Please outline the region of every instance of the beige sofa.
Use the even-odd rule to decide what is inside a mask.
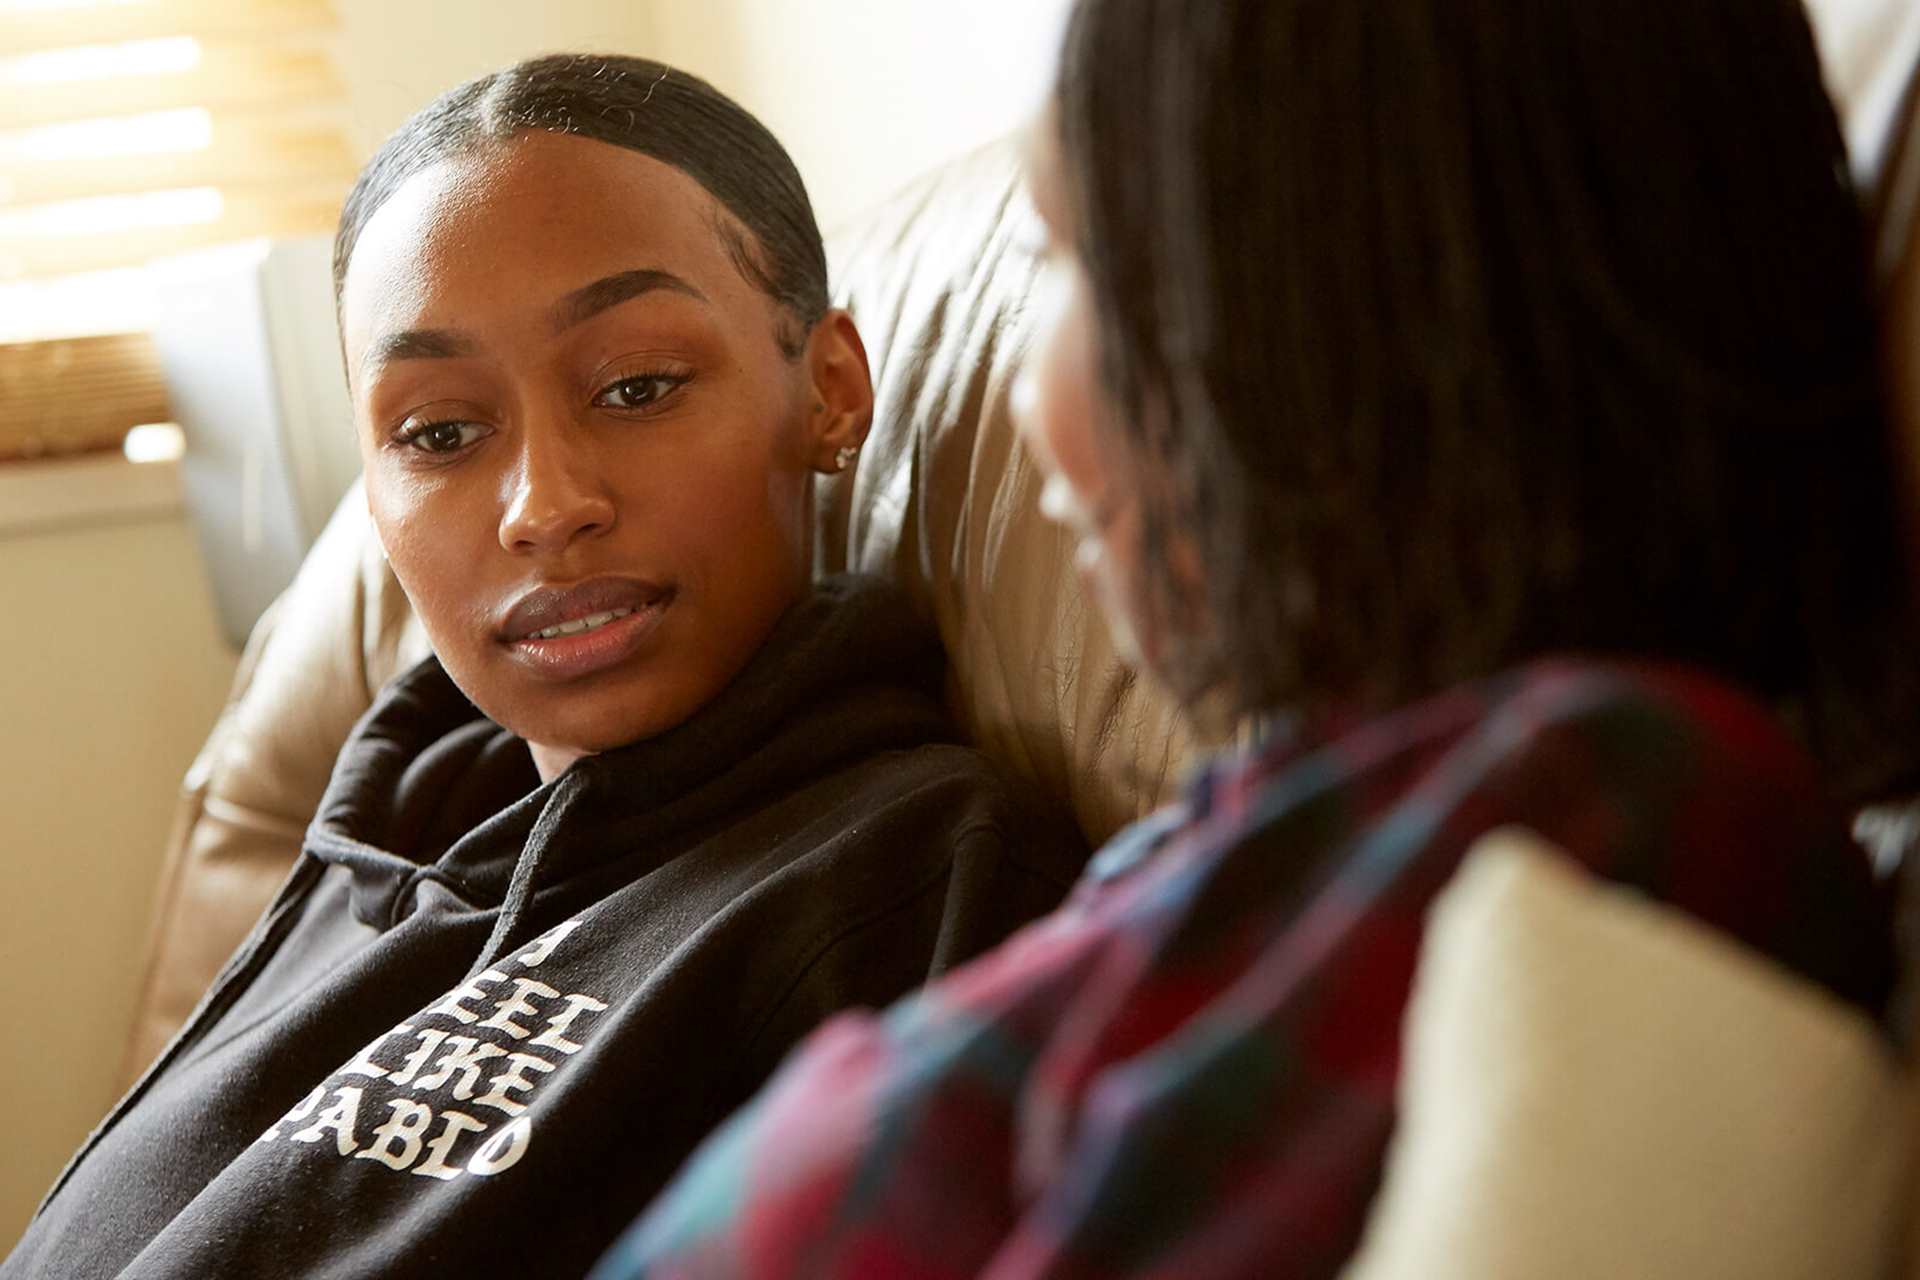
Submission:
[[[1357,1276],[1841,1276],[1894,1274],[1914,1195],[1908,1075],[1867,1026],[1817,993],[1659,909],[1582,881],[1522,832],[1488,840],[1437,909],[1411,1014],[1402,1130],[1368,1241],[1353,1269]],[[855,567],[897,579],[937,623],[952,659],[950,703],[988,751],[1071,809],[1092,842],[1159,802],[1195,754],[1232,727],[1198,731],[1122,667],[1068,566],[1067,546],[1036,514],[1036,478],[1007,421],[1008,387],[1029,336],[1030,220],[1010,147],[1000,145],[949,166],[834,240],[835,282],[866,336],[880,393],[875,431],[856,471],[821,490],[814,557],[822,572]],[[424,639],[374,545],[358,491],[348,494],[293,585],[255,630],[229,704],[188,777],[166,864],[143,998],[126,1059],[130,1080],[157,1054],[287,871],[341,741],[382,682],[426,651]],[[1920,353],[1920,254],[1908,233],[1899,237],[1889,316],[1898,351]],[[1920,423],[1920,359],[1901,359],[1896,372],[1906,421]]]

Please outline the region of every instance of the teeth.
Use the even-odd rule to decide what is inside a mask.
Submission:
[[[530,639],[546,640],[583,633],[632,614],[636,610],[628,608],[619,608],[560,624],[531,634]]]

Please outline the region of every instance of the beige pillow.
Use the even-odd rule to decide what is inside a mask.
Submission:
[[[1872,1025],[1849,1007],[1673,910],[1595,881],[1528,832],[1504,831],[1484,838],[1434,907],[1407,1020],[1400,1125],[1365,1240],[1345,1280],[1614,1280],[1820,1280],[1889,1276],[1911,1203],[1912,1089]]]

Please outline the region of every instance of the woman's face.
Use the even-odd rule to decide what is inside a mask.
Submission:
[[[582,755],[653,736],[685,720],[738,673],[806,583],[810,473],[833,469],[837,449],[860,443],[871,417],[871,391],[857,335],[842,312],[820,322],[798,360],[781,350],[782,311],[743,277],[719,231],[729,217],[692,178],[647,156],[594,141],[535,131],[437,166],[408,179],[364,226],[343,285],[342,325],[370,511],[392,566],[451,676],[484,713],[529,741],[544,778]]]
[[[1139,487],[1130,483],[1121,466],[1126,446],[1111,428],[1113,408],[1099,374],[1096,298],[1075,241],[1055,130],[1045,118],[1029,130],[1026,151],[1027,185],[1047,232],[1035,344],[1015,389],[1015,416],[1023,438],[1046,479],[1041,500],[1042,512],[1078,537],[1075,566],[1107,620],[1118,653],[1129,665],[1153,669],[1161,656],[1157,630],[1143,602]]]

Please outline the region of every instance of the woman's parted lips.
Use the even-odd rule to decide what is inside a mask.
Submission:
[[[542,630],[612,610],[637,610],[669,600],[674,594],[673,588],[637,578],[604,576],[569,586],[545,586],[529,591],[514,604],[498,624],[497,631],[502,643],[516,643]]]

